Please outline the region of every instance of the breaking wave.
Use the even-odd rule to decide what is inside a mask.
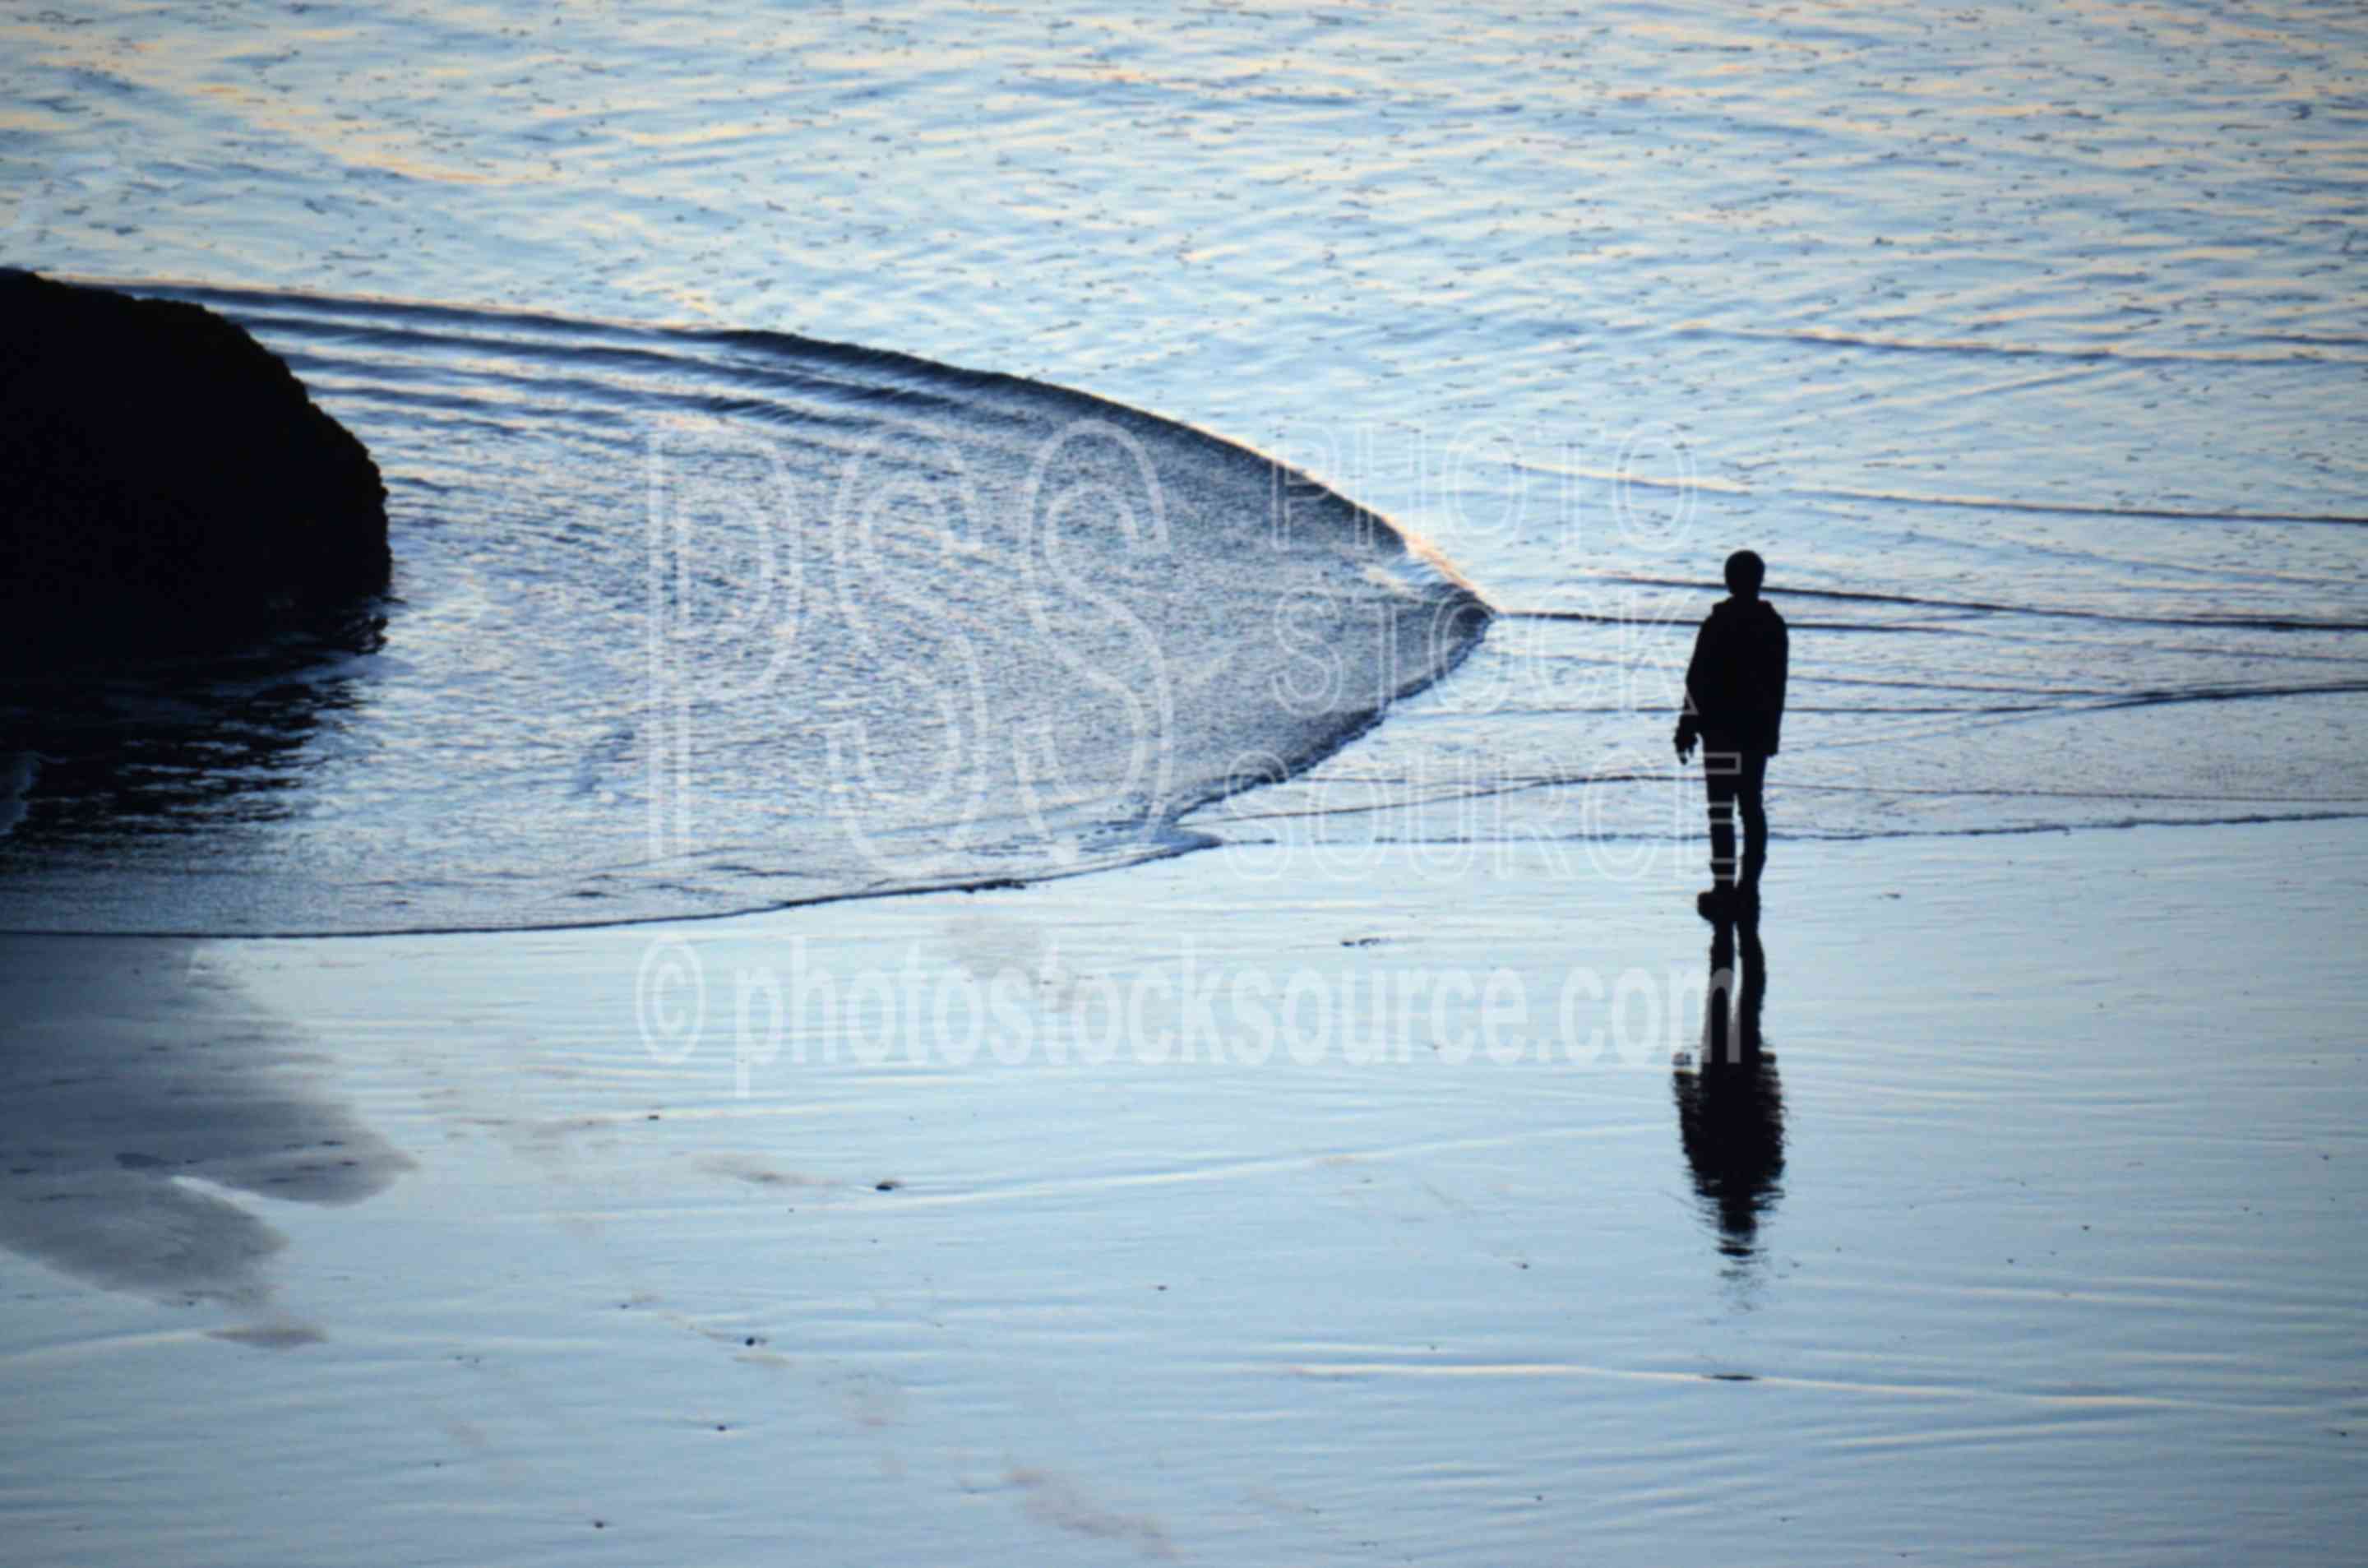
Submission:
[[[772,333],[669,330],[381,301],[149,285],[136,291],[199,301],[246,324],[372,449],[389,483],[398,574],[381,624],[223,661],[19,685],[2,692],[18,788],[0,849],[0,926],[21,929],[242,934],[479,929],[606,923],[1051,876],[1134,862],[1205,843],[1177,820],[1194,806],[1304,771],[1458,663],[1485,630],[1486,606],[1422,541],[1260,453],[1159,417],[1048,384]]]

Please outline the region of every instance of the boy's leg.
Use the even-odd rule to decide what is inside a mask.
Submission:
[[[1757,888],[1767,858],[1767,824],[1764,803],[1764,786],[1768,759],[1766,754],[1744,753],[1738,759],[1739,766],[1736,779],[1736,798],[1741,818],[1743,833],[1742,883],[1747,888]]]
[[[1732,889],[1736,878],[1736,845],[1735,813],[1741,778],[1739,755],[1731,750],[1716,749],[1705,741],[1703,761],[1708,803],[1712,869],[1714,886],[1721,891]]]

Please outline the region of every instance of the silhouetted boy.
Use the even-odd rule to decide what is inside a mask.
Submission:
[[[1704,896],[1705,913],[1731,913],[1738,900],[1734,812],[1740,806],[1744,833],[1740,900],[1754,902],[1767,853],[1763,789],[1767,760],[1778,751],[1789,659],[1787,627],[1775,609],[1759,597],[1765,564],[1754,551],[1738,551],[1725,562],[1725,576],[1731,597],[1714,607],[1700,629],[1686,679],[1686,701],[1676,729],[1675,744],[1681,761],[1689,757],[1698,737],[1703,744],[1714,886]]]

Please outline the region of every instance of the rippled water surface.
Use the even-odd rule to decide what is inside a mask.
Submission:
[[[789,404],[752,332],[792,333],[1076,388],[1272,451],[1438,545],[1504,616],[1461,676],[1292,789],[1243,795],[1183,824],[1234,836],[1674,838],[1686,829],[1662,740],[1687,631],[1727,549],[1759,547],[1799,636],[1777,831],[1826,836],[2360,813],[2368,478],[2351,415],[2362,394],[2360,23],[2347,7],[2006,7],[1947,17],[1622,6],[1580,16],[1414,8],[977,13],[921,6],[866,17],[341,9],[12,19],[6,258],[74,275],[195,281],[290,358],[388,467],[403,576],[381,652],[305,674],[326,708],[270,764],[276,829],[240,842],[288,882],[247,905],[197,899],[166,922],[189,930],[520,924],[731,907],[977,872],[974,856],[873,852],[880,839],[975,818],[974,844],[1100,851],[1027,821],[1000,714],[939,669],[953,637],[1041,650],[1057,621],[1077,736],[1159,710],[1209,722],[1152,746],[1177,777],[1260,778],[1298,766],[1305,739],[1262,735],[1224,705],[1176,700],[1228,641],[1246,684],[1292,656],[1223,594],[1144,638],[1094,596],[1165,572],[1178,608],[1200,591],[1161,549],[1213,560],[1277,495],[1238,463],[1229,491],[1168,466],[1173,531],[1156,544],[1102,497],[1092,604],[1008,592],[1013,559],[908,552],[894,566],[964,612],[900,645],[898,679],[869,681],[810,615],[752,651],[746,621],[667,645],[763,671],[788,711],[905,724],[905,787],[815,817],[796,736],[697,710],[710,770],[676,777],[712,809],[648,851],[669,669],[722,693],[719,673],[647,658],[650,472],[668,441],[700,447],[672,494],[719,517],[761,467],[802,518],[854,485],[870,430],[932,428],[898,377],[941,378],[937,412],[974,431],[1007,400],[1061,396],[913,366]],[[1077,766],[1104,821],[1157,821],[1167,801],[1109,756]],[[952,469],[922,461],[897,481],[906,519],[958,511]],[[712,609],[749,610],[748,562],[698,535]],[[115,764],[51,772],[50,816],[127,788]],[[10,924],[123,926],[127,910],[20,907]],[[339,833],[377,892],[325,908]],[[1035,537],[1016,480],[985,499],[1008,538]],[[364,307],[367,298],[529,311],[538,320]],[[996,678],[1054,705],[1022,660]],[[957,695],[981,722],[943,730]]]
[[[1301,771],[1463,657],[1487,619],[1483,605],[1417,542],[1272,461],[1176,424],[1040,384],[775,335],[684,333],[313,299],[211,295],[276,338],[313,389],[350,405],[396,487],[408,541],[386,623],[342,649],[296,645],[235,663],[26,685],[43,766],[10,846],[9,900],[27,924],[222,931],[449,929],[613,922],[1104,869],[1202,843],[1175,823],[1202,802]]]

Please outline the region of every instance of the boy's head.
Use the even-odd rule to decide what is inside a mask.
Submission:
[[[1730,554],[1725,564],[1725,580],[1729,592],[1737,598],[1748,600],[1758,597],[1764,577],[1764,562],[1756,552],[1745,549]]]

